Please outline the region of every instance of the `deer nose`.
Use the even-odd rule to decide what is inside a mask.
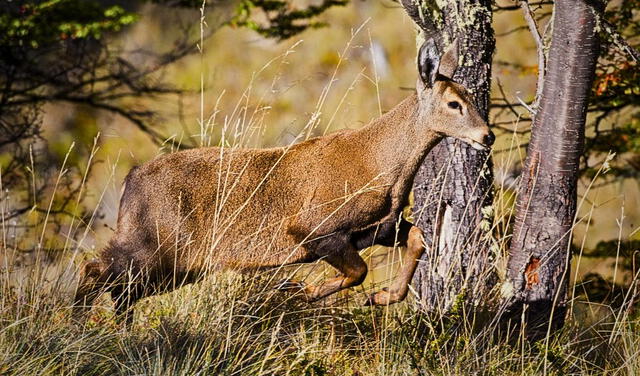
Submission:
[[[486,135],[485,136],[483,141],[486,146],[492,146],[495,140],[495,136],[493,132],[489,131],[490,132]]]

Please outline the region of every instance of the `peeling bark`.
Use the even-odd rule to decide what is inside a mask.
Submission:
[[[593,80],[599,47],[594,10],[583,0],[556,0],[554,12],[554,27],[540,107],[534,118],[532,133],[518,194],[516,218],[508,265],[508,282],[513,286],[510,311],[519,320],[524,308],[527,335],[531,340],[543,337],[549,329],[553,331],[563,326],[567,302],[567,286],[570,256],[569,247],[576,209],[578,168],[584,142],[584,130],[589,94]]]

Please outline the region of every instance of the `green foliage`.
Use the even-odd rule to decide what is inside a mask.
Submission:
[[[105,6],[96,1],[76,0],[50,0],[45,2],[31,1],[25,1],[9,6],[4,6],[8,9],[0,15],[0,44],[4,46],[28,46],[35,48],[49,45],[58,41],[67,39],[90,38],[100,39],[105,32],[119,31],[123,27],[133,23],[139,18],[136,14],[125,11],[122,7],[116,5],[110,6]]]
[[[47,1],[22,1],[3,6],[5,11],[0,15],[0,46],[27,46],[37,48],[68,39],[89,38],[100,39],[105,33],[119,31],[124,27],[133,24],[139,19],[139,15],[134,12],[125,11],[120,5],[105,5],[101,2],[88,0],[49,0]],[[236,27],[247,27],[267,37],[281,39],[286,39],[309,28],[317,28],[327,25],[312,19],[332,7],[345,5],[350,0],[325,0],[321,3],[303,8],[294,8],[290,2],[279,0],[241,0],[236,9],[236,13],[229,24]],[[202,6],[202,2],[197,0],[183,0],[176,2],[171,2],[173,6],[196,8]],[[266,21],[262,23],[254,20],[257,13],[261,13]],[[165,4],[166,0],[153,0],[154,3]]]
[[[627,47],[614,39],[607,30],[608,25],[601,25],[602,52],[596,70],[596,76],[592,90],[590,110],[596,117],[589,127],[591,135],[586,139],[583,175],[590,179],[595,176],[599,162],[612,151],[621,157],[611,162],[611,167],[606,176],[610,181],[614,178],[637,178],[640,174],[640,65],[626,51]],[[603,18],[635,49],[640,48],[640,15],[635,11],[640,5],[640,0],[629,0],[610,6]],[[599,161],[591,166],[588,161]]]
[[[324,0],[318,5],[311,5],[305,8],[293,8],[290,2],[282,0],[242,0],[236,10],[236,15],[230,23],[230,25],[238,27],[247,27],[257,32],[266,37],[281,39],[287,39],[309,28],[318,28],[327,25],[324,23],[316,21],[312,19],[333,6],[343,6],[347,4],[349,0]],[[255,20],[255,12],[262,12],[267,22],[261,23]]]

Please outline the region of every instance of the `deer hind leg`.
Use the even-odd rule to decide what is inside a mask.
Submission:
[[[424,252],[425,248],[421,230],[417,227],[413,226],[409,231],[407,242],[407,248],[403,257],[401,267],[396,277],[389,288],[386,288],[369,296],[364,305],[387,305],[399,302],[405,299],[408,293],[408,287],[414,274],[420,258]]]
[[[80,277],[79,282],[74,299],[73,310],[73,317],[82,321],[84,315],[90,310],[95,300],[101,293],[104,286],[103,282],[105,270],[104,264],[98,259],[93,259],[83,263],[80,268]]]
[[[367,266],[364,260],[360,256],[355,248],[348,248],[347,250],[333,253],[327,255],[322,259],[338,270],[343,275],[326,280],[317,285],[307,284],[303,282],[292,280],[287,280],[279,282],[277,288],[283,290],[294,290],[303,292],[305,298],[309,303],[323,298],[347,288],[359,285],[363,282],[367,274]]]
[[[73,317],[82,322],[86,319],[86,315],[91,308],[96,298],[103,293],[109,291],[115,304],[116,313],[116,317],[118,321],[125,319],[128,325],[133,317],[131,307],[141,296],[141,287],[139,281],[130,277],[126,271],[121,270],[113,265],[107,265],[102,261],[98,259],[94,259],[84,263],[81,269],[80,281],[75,296],[73,310]]]
[[[118,284],[111,289],[111,294],[115,307],[116,321],[120,323],[124,322],[125,327],[130,327],[133,323],[134,312],[133,309],[134,304],[143,296],[142,287],[139,282],[133,281],[128,282],[122,282]]]
[[[359,285],[363,282],[367,274],[367,265],[355,249],[351,248],[343,252],[327,255],[324,260],[339,271],[343,275],[326,280],[318,285],[308,285],[303,288],[308,301],[314,301],[326,297],[339,291],[347,288]]]

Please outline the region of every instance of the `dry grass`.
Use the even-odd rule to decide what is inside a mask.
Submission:
[[[84,205],[99,208],[86,224],[76,217],[48,218],[32,232],[25,232],[20,225],[1,219],[0,270],[0,375],[110,375],[115,374],[142,375],[421,375],[638,374],[640,370],[638,319],[631,305],[634,289],[616,307],[581,300],[577,293],[565,328],[547,341],[532,343],[499,335],[490,309],[471,314],[459,308],[445,318],[415,311],[412,297],[398,306],[367,308],[359,306],[366,294],[387,283],[397,263],[397,253],[381,249],[365,251],[372,271],[364,286],[312,305],[303,303],[299,297],[273,290],[273,272],[240,275],[232,272],[213,272],[204,281],[137,303],[133,328],[126,330],[114,321],[110,299],[101,299],[85,326],[71,320],[70,307],[79,261],[95,253],[112,232],[97,225],[100,213],[106,214],[106,224],[114,224],[120,181],[130,165],[172,150],[173,143],[188,139],[198,144],[234,147],[285,144],[368,120],[398,102],[405,93],[399,87],[412,85],[414,70],[403,70],[399,77],[379,78],[368,57],[377,39],[390,49],[391,65],[413,60],[413,54],[400,46],[413,46],[410,24],[400,31],[397,14],[385,29],[369,29],[365,19],[356,20],[341,13],[330,13],[332,28],[322,38],[343,40],[341,48],[328,47],[307,34],[307,40],[277,47],[265,44],[263,52],[243,66],[241,52],[211,48],[231,35],[225,30],[203,51],[204,58],[188,61],[170,75],[209,88],[183,105],[199,110],[182,116],[200,121],[171,118],[180,130],[163,148],[128,146],[113,135],[142,141],[121,123],[109,126],[90,155],[101,161],[97,177],[83,182],[75,200]],[[503,274],[509,223],[513,213],[513,187],[500,186],[496,196],[494,232],[505,235],[495,239],[496,271]],[[493,155],[498,169],[515,165],[524,157],[518,146],[524,141],[515,133],[503,135],[497,146],[511,151]],[[582,229],[593,220],[594,208],[612,203],[583,188],[582,197],[592,198],[584,202],[575,225]],[[25,243],[60,246],[56,254],[40,251],[26,254],[16,250]],[[318,267],[302,268],[292,267],[280,273],[297,273],[318,279]],[[576,237],[583,244],[603,238],[601,234],[581,230]],[[310,54],[311,49],[322,67],[303,65]],[[1,214],[11,209],[11,195],[6,195],[0,206]],[[202,62],[229,69],[223,74],[203,68]],[[578,254],[573,265],[587,266],[592,261]],[[627,276],[627,283],[636,288],[637,276]],[[363,26],[347,32],[339,28],[355,24]],[[36,204],[47,209],[56,193],[50,192],[51,201]],[[619,239],[625,239],[629,232],[620,230]],[[44,179],[34,171],[31,179]],[[170,105],[166,112],[178,112]]]
[[[314,304],[304,303],[298,296],[274,290],[274,271],[243,275],[232,272],[215,272],[203,281],[161,296],[145,299],[137,304],[133,328],[126,329],[115,321],[109,299],[101,299],[85,325],[78,324],[70,316],[71,295],[74,291],[78,260],[91,253],[82,248],[82,241],[70,241],[54,257],[43,251],[32,253],[32,260],[14,249],[16,230],[3,220],[3,257],[0,271],[0,373],[9,375],[52,374],[106,375],[115,374],[173,375],[214,374],[239,375],[457,375],[480,374],[510,375],[523,374],[635,374],[640,370],[636,355],[640,350],[640,337],[637,333],[638,322],[631,305],[631,294],[619,308],[576,300],[566,326],[560,333],[538,343],[523,342],[518,335],[508,337],[501,335],[499,324],[485,307],[474,313],[465,312],[460,306],[447,316],[421,314],[415,310],[412,296],[407,302],[391,307],[366,308],[359,305],[367,294],[388,281],[394,267],[395,253],[379,249],[366,253],[375,275],[365,286]],[[240,100],[237,107],[242,123],[228,116],[222,124],[222,131],[235,135],[228,147],[238,147],[251,140],[245,133],[260,132],[259,113],[261,105],[252,106]],[[495,233],[504,232],[513,213],[512,192],[508,187],[499,187],[496,200]],[[62,226],[70,239],[83,239],[87,231],[76,225],[78,218],[71,217]],[[318,278],[317,270],[294,267],[279,272],[306,274],[308,279]],[[45,238],[50,234],[47,213],[45,221],[36,233]],[[504,266],[504,253],[499,253],[494,266],[499,273]],[[508,238],[496,238],[496,248],[504,252]],[[203,122],[203,129],[218,129]]]
[[[117,374],[143,375],[214,374],[243,375],[325,375],[510,374],[623,374],[634,375],[639,371],[637,357],[640,345],[636,321],[623,309],[613,310],[609,307],[578,303],[565,328],[545,345],[544,341],[532,344],[515,340],[507,341],[489,330],[478,330],[490,318],[478,316],[476,329],[472,324],[473,319],[458,312],[443,320],[418,314],[406,303],[396,306],[372,309],[359,307],[345,292],[338,300],[310,305],[291,295],[273,290],[269,275],[241,276],[231,272],[213,274],[204,281],[161,296],[144,300],[137,305],[134,326],[127,330],[115,323],[108,300],[94,309],[87,325],[79,325],[71,321],[67,285],[44,291],[36,274],[19,290],[10,288],[2,277],[2,308],[0,312],[0,373],[9,375],[56,374],[102,375]]]

